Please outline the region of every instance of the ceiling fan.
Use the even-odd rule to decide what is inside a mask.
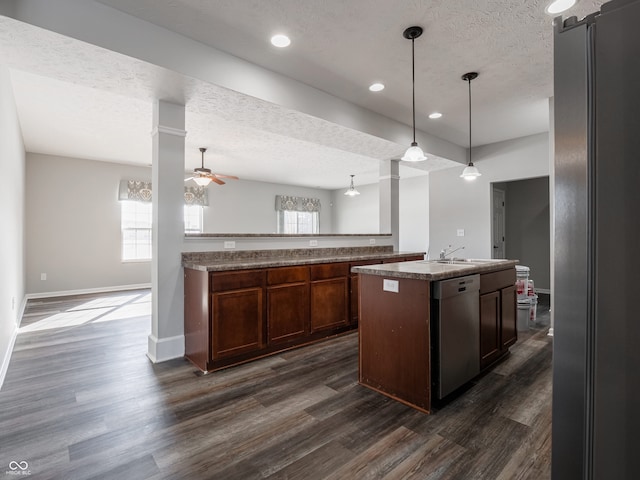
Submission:
[[[222,178],[238,180],[237,176],[226,175],[214,173],[208,168],[204,168],[204,154],[207,149],[203,147],[199,148],[202,156],[201,163],[201,167],[194,169],[193,176],[186,178],[185,181],[191,180],[193,179],[198,185],[203,186],[207,186],[210,182],[214,182],[220,185],[224,185],[225,183]]]

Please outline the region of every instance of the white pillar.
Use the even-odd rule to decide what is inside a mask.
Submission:
[[[391,233],[393,237],[393,245],[396,252],[399,248],[399,160],[390,159],[381,161],[380,166],[379,197],[379,219],[380,233]]]
[[[148,341],[148,357],[155,363],[183,356],[184,352],[183,303],[183,270],[181,264],[181,255],[184,238],[184,186],[185,106],[159,101],[155,103],[153,113],[152,150],[153,225],[152,276],[152,329]]]

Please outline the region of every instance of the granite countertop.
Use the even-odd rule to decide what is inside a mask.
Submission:
[[[410,256],[417,256],[424,255],[425,252],[402,252],[393,251],[389,252],[363,253],[356,252],[350,253],[328,254],[325,252],[318,252],[318,255],[296,256],[280,256],[252,258],[198,259],[183,259],[183,267],[203,271],[223,271],[291,266],[320,264],[325,263],[351,262],[364,261],[375,259],[391,259],[396,258],[401,259]]]
[[[451,263],[440,263],[436,260],[424,260],[390,264],[374,265],[352,267],[352,272],[363,274],[382,276],[393,278],[401,278],[434,281],[479,273],[487,273],[514,267],[520,262],[517,260],[481,259],[462,260]]]

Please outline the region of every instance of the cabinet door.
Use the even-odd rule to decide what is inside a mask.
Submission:
[[[517,331],[516,294],[516,287],[514,285],[501,290],[501,338],[502,350],[506,349],[512,345],[517,341]]]
[[[348,325],[349,321],[348,316],[348,276],[326,280],[311,282],[311,333],[321,330]]]
[[[359,307],[358,303],[359,299],[359,275],[350,275],[350,320],[352,324],[357,324],[359,316]]]
[[[237,355],[262,349],[265,345],[264,338],[263,288],[250,288],[241,290],[234,290],[212,294],[212,328],[211,337],[213,360]]]
[[[480,365],[481,369],[490,364],[497,359],[500,354],[500,291],[494,291],[480,296]]]
[[[299,284],[276,286],[267,288],[267,322],[268,338],[270,344],[287,342],[304,336],[308,333],[309,325],[309,288],[307,283],[300,283]]]

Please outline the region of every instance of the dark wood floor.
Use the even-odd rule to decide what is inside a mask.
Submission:
[[[547,335],[548,306],[541,302],[540,326],[521,335],[510,357],[457,398],[428,416],[357,385],[357,333],[205,376],[198,375],[189,363],[181,359],[154,365],[145,357],[150,322],[148,290],[29,301],[0,398],[0,478],[10,478],[9,463],[27,461],[32,478],[61,479],[349,479],[544,479],[550,477],[551,406],[551,341]]]

